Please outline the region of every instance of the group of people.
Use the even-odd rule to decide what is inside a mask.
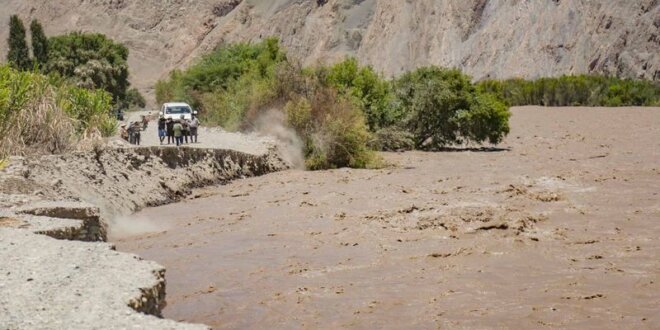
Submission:
[[[133,122],[129,125],[123,124],[120,127],[120,137],[132,144],[136,145],[140,145],[141,139],[141,131],[146,129],[148,120],[145,116],[142,116],[142,120],[139,122]]]
[[[163,144],[167,137],[167,144],[175,143],[177,147],[185,143],[197,143],[198,135],[199,120],[193,115],[191,119],[186,119],[183,114],[180,118],[175,120],[171,118],[165,119],[162,115],[159,119],[158,124],[158,132],[161,145]]]

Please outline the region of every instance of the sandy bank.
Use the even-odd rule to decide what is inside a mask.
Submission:
[[[103,329],[144,328],[173,329],[206,328],[157,318],[165,304],[165,269],[156,263],[145,261],[135,256],[114,251],[113,246],[103,242],[114,228],[133,225],[131,219],[124,216],[144,207],[171,203],[187,195],[192,188],[225,182],[238,178],[262,175],[287,167],[270,147],[258,155],[220,149],[145,147],[141,148],[104,148],[93,151],[29,159],[16,157],[0,173],[0,273],[4,275],[0,285],[0,328],[18,329],[31,328]]]

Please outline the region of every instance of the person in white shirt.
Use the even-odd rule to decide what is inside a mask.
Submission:
[[[197,117],[193,115],[193,116],[189,123],[190,135],[190,142],[193,143],[197,143],[199,121]]]

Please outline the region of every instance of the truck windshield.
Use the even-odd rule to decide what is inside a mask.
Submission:
[[[191,109],[188,107],[182,106],[176,107],[167,107],[166,110],[166,114],[188,114],[192,113]]]

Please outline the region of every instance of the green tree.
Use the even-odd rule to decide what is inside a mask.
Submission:
[[[511,79],[503,81],[486,80],[478,83],[478,90],[494,94],[513,106],[526,105],[559,106],[651,106],[660,104],[660,84],[654,81],[623,79],[612,77],[584,75],[577,76],[565,76],[549,78],[542,78],[532,81],[520,79]]]
[[[507,106],[502,102],[493,94],[477,94],[471,106],[469,111],[462,111],[457,114],[457,120],[459,124],[462,136],[466,137],[468,141],[475,142],[480,144],[486,141],[492,144],[499,144],[510,131],[509,123],[510,113]]]
[[[365,114],[369,128],[373,131],[392,125],[399,119],[398,114],[394,110],[390,83],[377,74],[371,66],[360,67],[356,58],[350,58],[333,66],[332,66],[327,74],[327,79],[330,85],[353,97],[357,104],[362,109]]]
[[[66,35],[49,38],[49,58],[47,68],[49,72],[56,72],[63,76],[71,79],[77,86],[92,89],[103,89],[112,95],[114,104],[117,104],[125,100],[129,84],[128,80],[129,74],[127,60],[129,52],[127,48],[121,44],[115,42],[101,34],[75,32]]]
[[[359,168],[377,166],[379,159],[369,146],[371,135],[367,127],[362,109],[351,99],[342,95],[314,70],[304,70],[296,63],[289,62],[277,39],[270,38],[258,43],[224,45],[205,56],[185,71],[173,71],[167,80],[159,81],[156,85],[156,95],[159,103],[169,101],[186,101],[198,109],[206,124],[219,125],[228,130],[279,129],[278,127],[289,127],[285,134],[293,145],[300,145],[308,169],[323,169],[349,166]]]
[[[29,55],[29,50],[26,38],[26,30],[22,21],[17,15],[12,15],[10,19],[10,29],[8,42],[9,48],[7,59],[12,66],[20,70],[29,70],[31,67],[31,61]]]
[[[403,75],[396,83],[396,92],[399,104],[405,114],[404,126],[414,135],[416,148],[435,148],[449,145],[473,142],[481,143],[487,140],[492,143],[499,143],[504,136],[509,132],[508,124],[509,114],[507,106],[495,97],[488,94],[479,95],[471,82],[470,77],[455,69],[444,69],[436,67],[426,67]]]
[[[135,88],[131,88],[127,91],[126,98],[127,107],[131,107],[144,108],[146,105],[146,101],[142,94]]]
[[[48,60],[48,39],[45,34],[42,26],[37,20],[33,20],[30,26],[32,45],[33,55],[36,62],[43,68],[47,64]]]

